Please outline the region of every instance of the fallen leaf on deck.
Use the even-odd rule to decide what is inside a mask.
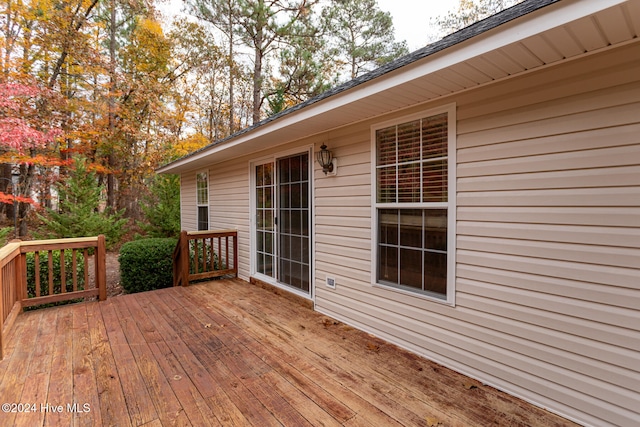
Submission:
[[[210,324],[206,324],[205,323],[204,328],[211,328],[211,324],[209,323]]]
[[[181,379],[182,377],[179,375],[174,375],[173,379],[176,380],[176,381]]]
[[[378,352],[380,348],[379,345],[373,344],[374,343],[369,343],[368,342],[367,347],[370,351],[373,351]]]
[[[437,418],[433,417],[426,417],[427,426],[432,427],[436,427],[440,425],[440,421]]]
[[[475,389],[478,387],[474,384],[470,383],[465,383],[464,386],[465,389],[470,390]]]

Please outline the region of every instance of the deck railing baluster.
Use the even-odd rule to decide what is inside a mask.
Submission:
[[[77,260],[77,250],[74,248],[72,251],[72,278],[73,290],[75,293],[78,289]]]
[[[13,241],[0,249],[0,361],[2,357],[4,340],[20,311],[27,307],[98,296],[100,300],[106,299],[106,252],[104,235],[99,237],[32,241],[27,242]],[[48,275],[47,280],[48,294],[42,295],[43,281],[41,275],[41,251],[47,254]],[[95,285],[91,288],[89,280],[88,248],[95,248]],[[68,271],[65,261],[65,254],[71,249],[72,286],[73,290],[68,289],[67,277]],[[80,249],[83,253],[84,283],[79,283],[77,257]],[[54,274],[54,251],[59,251],[56,261],[60,263],[60,277]],[[33,254],[34,269],[30,274],[27,270],[27,254]],[[59,283],[60,289],[56,289]]]
[[[224,230],[222,231],[202,231],[192,232],[182,231],[179,240],[173,253],[173,264],[174,286],[187,286],[190,281],[233,275],[237,278],[237,255],[237,230]],[[233,249],[233,260],[230,259],[230,238],[232,239]],[[200,254],[199,243],[202,239],[202,262],[200,262]],[[225,240],[224,247],[221,241]],[[214,251],[217,245],[217,253]]]
[[[203,272],[207,272],[207,248],[206,239],[204,238],[202,239],[203,253]]]
[[[53,269],[53,254],[52,250],[48,250],[48,280],[49,290],[48,295],[51,295],[50,296],[54,294],[54,290]]]
[[[218,268],[221,269],[222,269],[224,264],[223,263],[224,256],[222,252],[222,237],[218,237],[217,239],[218,243],[218,252],[219,264]]]
[[[34,255],[34,265],[35,287],[35,294],[36,298],[41,296],[41,291],[40,270],[40,255],[39,251],[36,251]]]
[[[84,278],[85,288],[87,288],[88,290],[89,278],[89,274],[88,253],[88,249],[85,248],[83,251],[84,263]]]
[[[214,244],[214,238],[212,237],[209,239],[211,251],[210,256],[210,261],[211,271],[215,270],[216,268],[215,257]],[[218,266],[217,268],[219,268],[219,264],[218,262]]]
[[[63,249],[61,250],[60,251],[60,269],[61,293],[66,293],[66,277],[65,264],[64,253],[64,249]]]
[[[194,245],[194,260],[193,264],[194,268],[193,274],[198,274],[199,266],[198,258],[199,256],[198,243],[198,239],[193,239]]]

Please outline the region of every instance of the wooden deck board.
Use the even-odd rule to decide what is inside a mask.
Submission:
[[[264,342],[272,340],[272,346],[284,347],[284,343],[291,348],[290,354],[307,354],[310,364],[320,377],[335,379],[325,387],[331,387],[331,394],[343,396],[357,412],[361,421],[368,421],[377,426],[381,418],[385,425],[400,425],[405,422],[414,425],[424,424],[424,418],[403,406],[410,397],[406,395],[399,399],[393,399],[389,394],[392,389],[383,390],[374,383],[375,378],[369,377],[367,370],[369,365],[362,362],[362,347],[359,352],[349,354],[350,359],[342,364],[335,352],[335,336],[327,335],[324,329],[319,335],[311,332],[316,326],[322,329],[321,322],[315,325],[306,316],[319,317],[303,307],[293,307],[294,311],[301,310],[294,319],[275,323],[269,315],[265,314],[266,310],[277,312],[277,307],[268,308],[256,305],[252,295],[243,295],[246,311],[252,315],[241,318],[240,314],[231,314],[253,331],[261,331],[260,339]],[[218,302],[233,313],[236,309],[222,297]],[[333,389],[333,383],[336,379],[342,389]],[[354,363],[353,354],[359,354],[359,358]],[[330,339],[323,339],[326,334]]]
[[[33,313],[28,313],[19,317],[19,321],[15,323],[21,323],[23,327],[21,335],[12,337],[17,341],[14,351],[1,362],[8,365],[0,390],[0,399],[1,403],[17,404],[26,403],[21,400],[25,382],[36,344],[38,328],[43,316]],[[15,412],[3,413],[0,416],[1,424],[14,425],[18,414]]]
[[[73,309],[73,356],[72,360],[73,378],[73,399],[72,404],[77,404],[81,408],[82,412],[76,412],[72,414],[75,426],[85,426],[89,427],[100,423],[102,419],[101,417],[99,400],[96,391],[98,389],[97,380],[97,375],[91,359],[91,352],[92,350],[87,308],[88,304],[76,304]]]
[[[351,374],[338,370],[327,363],[328,355],[318,355],[305,349],[307,340],[306,335],[300,335],[298,340],[294,339],[295,335],[284,328],[285,318],[279,322],[260,316],[255,316],[258,311],[256,305],[250,306],[247,310],[237,309],[232,301],[240,304],[240,299],[230,300],[223,297],[216,297],[217,306],[225,313],[227,321],[243,323],[247,331],[262,345],[252,345],[254,352],[264,358],[269,358],[270,365],[281,368],[280,372],[287,377],[296,378],[295,373],[290,371],[278,361],[284,362],[298,367],[299,371],[311,381],[319,386],[329,398],[324,400],[330,410],[335,409],[336,404],[344,404],[349,408],[348,415],[342,416],[339,420],[343,422],[359,414],[360,425],[386,425],[391,426],[400,424],[386,415],[366,398],[360,396],[344,384],[344,379]],[[200,298],[209,300],[210,296],[201,293]],[[294,312],[299,308],[294,302],[292,308]],[[186,297],[196,299],[195,293]],[[307,309],[306,314],[316,315]],[[221,289],[220,293],[224,294],[226,290]],[[202,287],[195,291],[203,291]],[[228,327],[224,323],[220,327]],[[246,340],[246,335],[241,338]]]
[[[142,377],[159,418],[164,425],[191,425],[183,409],[170,386],[167,377],[163,374],[155,357],[138,326],[141,323],[147,323],[142,319],[146,318],[145,312],[135,312],[135,316],[131,313],[129,305],[134,301],[130,298],[113,299],[114,306],[124,333]],[[149,416],[153,416],[150,412]]]
[[[175,339],[172,333],[168,335],[170,339],[167,344],[196,387],[199,393],[204,397],[219,423],[226,426],[237,426],[249,425],[248,421],[229,397],[223,388],[225,384],[219,384],[206,367],[211,364],[208,356],[209,348],[199,344],[191,330],[184,322],[171,308],[174,304],[172,294],[165,295],[161,298],[158,292],[145,294],[153,303],[153,310],[158,316],[160,326],[166,321],[167,328],[175,332]],[[183,338],[191,343],[191,347],[184,342]]]
[[[127,410],[124,393],[104,323],[101,311],[101,305],[107,305],[103,303],[87,303],[87,321],[91,343],[91,353],[87,355],[91,361],[96,377],[97,394],[102,425],[131,426],[131,419]],[[97,410],[98,408],[91,407],[90,410]]]
[[[396,419],[411,420],[413,425],[418,425],[427,418],[439,420],[447,425],[469,426],[470,419],[459,420],[449,415],[449,408],[457,402],[464,387],[463,383],[459,383],[457,392],[452,393],[443,382],[432,382],[427,377],[428,384],[420,384],[416,379],[417,370],[404,369],[398,362],[398,349],[366,334],[325,318],[320,322],[312,322],[306,323],[304,334],[317,336],[327,329],[335,329],[341,336],[341,340],[324,341],[313,339],[290,343],[302,351],[307,350],[318,355],[316,366],[324,366],[329,375],[335,366],[342,370],[340,377],[341,382],[352,391],[359,392],[361,397],[366,398],[378,408],[384,408],[387,413],[396,415]],[[277,310],[275,306],[258,306],[252,295],[246,293],[238,304],[253,316],[258,323],[272,323],[270,320]],[[285,324],[273,325],[280,335],[292,336],[297,328],[302,328],[298,320],[304,312],[304,308],[292,307],[297,315],[289,317]],[[355,352],[361,355],[359,369],[355,370],[352,356]],[[472,413],[473,419],[480,420],[487,417]],[[467,406],[466,411],[473,408],[473,402]],[[220,302],[228,308],[233,309],[228,303]],[[438,404],[444,401],[448,405],[444,407]],[[457,378],[461,376],[447,370],[446,373],[453,373]],[[331,354],[330,359],[326,360],[326,353]],[[415,417],[422,412],[422,418]]]
[[[243,350],[239,345],[232,348],[226,346],[222,339],[212,329],[206,318],[204,323],[202,317],[198,318],[196,308],[183,306],[184,318],[189,320],[183,324],[188,328],[182,330],[200,345],[196,345],[201,352],[197,356],[206,362],[205,365],[219,389],[224,391],[243,415],[247,421],[256,426],[276,426],[280,425],[275,417],[267,408],[252,392],[246,385],[246,379],[255,376],[254,368],[243,360]],[[238,364],[244,365],[242,369],[237,369]]]
[[[331,319],[268,290],[234,279],[117,297],[101,302],[91,302],[24,313],[19,316],[8,338],[6,358],[0,364],[0,403],[36,403],[37,413],[0,413],[0,426],[27,425],[209,426],[415,426],[502,426],[560,427],[574,424]],[[63,412],[40,412],[41,404],[63,405]],[[66,404],[74,404],[90,411],[70,412]]]
[[[19,337],[23,336],[23,330],[25,327],[25,322],[21,322],[14,325],[10,330],[7,336],[5,344],[4,353],[4,359],[10,359],[12,354],[17,346],[20,342]],[[8,369],[9,364],[4,364],[0,363],[0,384],[1,384]]]
[[[53,368],[59,367],[57,363],[52,366],[53,358],[57,359],[57,354],[54,356],[51,346],[40,346],[37,343],[48,338],[53,330],[56,337],[64,335],[56,331],[57,319],[57,313],[52,311],[43,314],[42,318],[39,323],[36,335],[36,345],[30,361],[22,393],[19,402],[49,402],[48,395],[50,374],[54,372]],[[15,423],[16,426],[26,426],[43,424],[45,416],[54,418],[57,414],[47,413],[40,410],[40,403],[36,403],[36,411],[17,413]],[[59,323],[64,324],[69,321],[69,316],[62,316],[65,318]],[[60,367],[60,371],[64,371],[64,367]]]
[[[146,387],[140,367],[136,362],[131,345],[127,340],[115,311],[113,300],[111,300],[102,305],[101,309],[108,337],[124,394],[127,408],[132,424],[137,426],[146,424],[158,418],[152,401],[149,392]]]
[[[38,405],[49,405],[47,411],[43,412],[45,425],[56,426],[69,425],[73,414],[66,411],[58,411],[60,405],[65,405],[73,400],[73,309],[67,310],[46,310],[42,313],[58,314],[57,322],[51,323],[44,317],[45,324],[55,332],[53,339],[53,346],[41,346],[49,348],[53,355],[53,359],[49,371],[50,375],[47,382],[49,386],[46,400],[39,400],[29,399],[23,396],[23,402],[32,402]],[[34,423],[29,425],[38,425]]]

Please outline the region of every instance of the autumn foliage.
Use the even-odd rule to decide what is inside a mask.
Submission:
[[[339,81],[345,58],[325,37],[336,37],[337,32],[326,31],[324,20],[340,19],[346,10],[343,2],[321,2],[316,0],[226,1],[184,0],[184,7],[192,16],[170,22],[159,14],[155,1],[95,0],[0,0],[0,114],[0,207],[8,218],[14,201],[22,236],[27,233],[27,218],[35,206],[59,212],[65,204],[63,187],[74,170],[74,158],[86,158],[86,169],[96,175],[91,185],[101,188],[99,210],[124,211],[126,216],[140,221],[149,211],[140,207],[148,201],[149,185],[158,166],[221,139],[272,114],[317,95]],[[386,25],[370,39],[388,45],[392,28]],[[323,20],[323,8],[335,3],[337,9]],[[375,65],[367,56],[359,70]],[[404,50],[386,51],[385,61]],[[380,14],[376,7],[368,8],[374,17]],[[374,44],[360,46],[369,53]],[[360,6],[365,0],[349,0]]]
[[[26,171],[38,164],[54,164],[60,166],[61,162],[50,157],[52,156],[36,153],[46,151],[46,147],[54,142],[62,133],[52,120],[44,121],[39,112],[45,100],[55,96],[51,91],[32,85],[13,83],[0,84],[0,148],[2,152],[0,159],[3,163],[10,164],[12,168],[21,168]],[[11,179],[11,195],[4,191],[0,191],[0,203],[17,205],[15,204],[37,205],[32,198],[29,191],[18,192],[13,179]],[[9,181],[9,177],[1,179]]]
[[[14,150],[21,154],[28,148],[35,148],[42,147],[51,142],[62,133],[59,128],[50,127],[45,123],[39,121],[34,123],[32,111],[36,109],[35,102],[39,97],[48,91],[36,87],[19,84],[0,84],[0,145],[6,149]]]

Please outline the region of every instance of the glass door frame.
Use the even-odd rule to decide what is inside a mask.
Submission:
[[[255,159],[249,162],[250,203],[250,276],[274,286],[308,299],[313,299],[315,294],[314,290],[315,270],[315,258],[312,250],[315,238],[314,209],[313,199],[314,167],[313,145],[307,146],[275,153],[271,155]],[[257,272],[257,255],[258,251],[257,230],[256,175],[256,168],[261,165],[272,163],[274,167],[273,171],[274,179],[273,185],[275,190],[273,207],[276,215],[278,215],[279,207],[278,187],[279,181],[277,166],[278,160],[284,158],[308,153],[309,188],[308,195],[309,219],[309,245],[308,249],[309,259],[309,293],[277,281],[280,257],[279,252],[279,223],[275,229],[275,252],[273,266],[273,277]]]

